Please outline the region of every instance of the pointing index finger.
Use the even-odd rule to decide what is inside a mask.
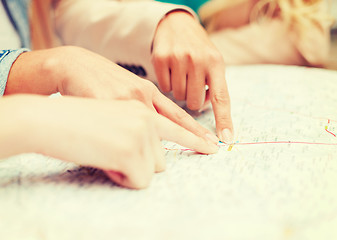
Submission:
[[[177,124],[191,132],[196,135],[200,137],[205,138],[216,144],[218,143],[218,138],[208,130],[202,126],[196,121],[185,111],[169,99],[162,94],[156,89],[153,96],[153,104],[156,109],[158,113],[166,117]]]
[[[205,139],[201,137],[196,135],[175,123],[174,122],[159,114],[157,114],[156,119],[157,130],[161,139],[165,139],[166,140],[175,142],[185,147],[193,149],[199,153],[210,154],[216,153],[218,150],[218,146],[212,142]]]
[[[231,117],[230,99],[226,82],[225,78],[225,74],[224,67],[222,63],[217,63],[215,67],[209,72],[208,79],[209,89],[210,93],[210,97],[215,117],[217,133],[221,141],[227,143],[231,143],[233,140],[233,125]]]

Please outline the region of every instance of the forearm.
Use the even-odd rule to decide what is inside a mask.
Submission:
[[[16,60],[13,64],[10,70],[8,77],[6,88],[4,93],[5,95],[19,93],[30,93],[48,95],[57,92],[58,86],[59,74],[62,70],[58,68],[60,65],[60,51],[56,48],[54,49],[44,50],[28,52],[22,53]]]
[[[75,148],[70,149],[68,143],[76,138],[77,135],[67,138],[76,124],[78,124],[71,113],[73,109],[78,109],[80,105],[73,106],[72,101],[66,102],[67,98],[53,99],[43,96],[29,94],[17,94],[19,95],[6,96],[0,99],[0,111],[3,117],[0,120],[0,159],[6,158],[15,155],[25,153],[37,153],[69,161],[75,160],[71,156],[79,152]]]
[[[148,185],[154,173],[165,170],[165,162],[160,139],[172,141],[202,153],[215,153],[218,149],[216,142],[198,137],[184,128],[159,115],[138,101],[123,101],[97,100],[71,97],[51,98],[34,95],[16,95],[0,98],[0,110],[3,114],[0,120],[0,159],[23,153],[38,153],[66,161],[107,170],[110,177],[120,185],[133,188],[144,188]]]
[[[33,125],[32,127],[29,120],[29,116],[36,113],[30,111],[28,106],[31,102],[30,97],[25,96],[21,95],[16,95],[14,96],[8,96],[0,98],[0,111],[2,116],[0,120],[0,159],[19,154],[24,153],[31,152],[35,151],[34,145],[32,140],[33,136]]]

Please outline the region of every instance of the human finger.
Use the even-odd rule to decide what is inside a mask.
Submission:
[[[152,59],[152,62],[154,67],[158,82],[159,88],[164,92],[170,92],[172,89],[170,75],[171,75],[169,66],[169,62],[167,58],[167,57],[162,56],[158,55],[154,55]]]
[[[142,147],[142,151],[135,154],[130,154],[127,159],[124,159],[127,163],[123,165],[120,165],[118,170],[107,170],[105,171],[108,177],[113,181],[119,185],[125,187],[135,189],[140,189],[145,188],[149,185],[153,175],[155,172],[155,167],[157,155],[153,153],[152,145],[150,145],[147,138],[150,133],[144,136]]]
[[[171,82],[173,94],[174,98],[178,100],[185,100],[186,98],[186,91],[187,71],[187,66],[186,62],[182,60],[177,57],[173,57],[170,62],[171,78]]]
[[[196,135],[209,140],[215,144],[217,144],[219,140],[215,135],[205,128],[203,127],[196,121],[185,111],[169,99],[162,94],[156,89],[155,89],[153,93],[153,104],[156,109],[158,113],[166,117],[177,124],[188,130]]]
[[[224,68],[220,60],[220,63],[217,63],[212,70],[208,75],[208,82],[211,102],[212,104],[215,117],[216,125],[216,130],[220,140],[226,143],[231,143],[233,140],[233,125],[231,117],[230,99],[226,82]]]
[[[120,186],[132,189],[142,189],[148,187],[152,178],[154,172],[153,171],[149,174],[146,174],[142,173],[142,170],[138,169],[138,173],[136,174],[124,173],[116,171],[110,170],[105,170],[106,175],[114,182]]]
[[[122,173],[117,171],[110,170],[106,170],[104,171],[107,176],[115,183],[119,185],[125,187],[129,187],[124,185],[125,180],[123,180],[127,177]]]
[[[218,145],[211,141],[198,136],[179,125],[161,115],[157,115],[156,120],[156,124],[158,133],[161,138],[166,140],[175,142],[181,145],[194,150],[200,153],[208,154],[212,154],[218,152]]]
[[[199,112],[202,112],[209,108],[211,104],[210,97],[209,91],[210,92],[208,88],[208,84],[206,87],[207,87],[206,90],[205,98],[203,106],[199,109]]]
[[[154,173],[164,171],[165,169],[165,162],[163,148],[161,144],[161,140],[158,134],[157,129],[154,123],[155,116],[159,114],[148,110],[145,106],[140,105],[136,110],[142,119],[142,120],[138,122],[139,127],[136,127],[136,131],[140,126],[141,130],[140,132],[134,131],[137,140],[129,143],[132,146],[133,152],[127,155],[123,162],[123,163],[112,169],[112,171],[107,171],[107,175],[118,184],[125,187],[137,189],[144,188],[148,186]]]
[[[189,72],[188,76],[187,87],[187,92],[186,103],[188,108],[192,110],[196,110],[200,109],[203,105],[205,100],[206,91],[205,86],[205,74],[203,69],[198,67],[193,67]]]

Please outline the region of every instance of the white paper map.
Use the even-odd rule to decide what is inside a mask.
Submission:
[[[100,170],[78,167],[74,165],[38,155],[30,154],[13,157],[0,163],[0,239],[157,239],[318,239],[337,239],[337,130],[337,72],[324,70],[296,67],[261,65],[228,68],[227,77],[232,103],[232,112],[235,129],[235,144],[231,146],[221,146],[219,153],[207,156],[197,154],[173,143],[165,142],[167,169],[164,173],[156,174],[149,189],[138,191],[123,189],[112,184]],[[195,117],[203,125],[214,130],[214,120],[211,109]]]

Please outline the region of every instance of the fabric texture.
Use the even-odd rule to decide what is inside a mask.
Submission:
[[[94,1],[90,0],[62,0],[59,4],[55,12],[55,24],[57,33],[65,45],[76,45],[93,51],[130,70],[134,73],[151,81],[156,81],[155,71],[151,59],[151,49],[156,29],[159,23],[167,13],[179,9],[190,12],[197,20],[197,17],[193,10],[185,6],[152,1],[141,0],[123,0],[119,1],[109,0],[98,0]]]
[[[15,28],[19,35],[22,46],[22,49],[16,49],[10,50],[2,49],[2,46],[0,46],[0,96],[3,96],[5,90],[8,77],[10,70],[12,65],[20,54],[24,52],[29,51],[30,43],[30,35],[28,17],[28,12],[29,0],[1,0],[7,12],[8,16],[11,20]]]
[[[29,51],[29,49],[21,48],[23,49],[13,50],[0,50],[0,96],[3,96],[6,86],[8,76],[12,65],[20,54],[24,52]]]
[[[155,81],[155,75],[151,60],[151,50],[153,38],[157,27],[161,19],[169,12],[178,9],[182,9],[196,16],[194,12],[187,7],[150,1],[128,1],[98,0],[94,1],[88,0],[61,0],[53,15],[53,25],[56,33],[64,45],[75,45],[86,48],[104,56],[140,76]],[[30,4],[30,0],[1,0],[6,7],[8,15],[19,35],[23,49],[11,50],[1,49],[0,76],[1,95],[3,95],[10,69],[17,57],[23,52],[28,51],[31,46],[30,32],[28,15]]]

